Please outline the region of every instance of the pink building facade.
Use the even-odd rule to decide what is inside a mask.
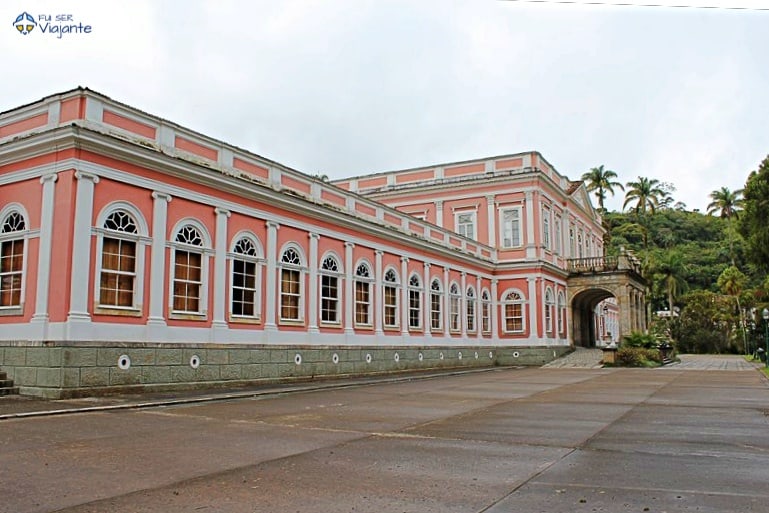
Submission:
[[[513,363],[540,364],[570,348],[566,260],[602,254],[603,228],[581,182],[570,182],[535,152],[370,175],[328,183],[84,89],[75,89],[0,114],[0,364],[26,393],[56,397],[129,389],[169,389],[287,379]]]

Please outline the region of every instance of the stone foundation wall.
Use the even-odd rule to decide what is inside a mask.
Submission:
[[[0,367],[19,387],[22,394],[51,398],[77,397],[129,392],[199,389],[248,385],[320,378],[338,378],[434,369],[453,369],[487,367],[501,365],[541,365],[569,351],[570,347],[499,347],[475,346],[443,348],[439,347],[277,346],[152,343],[131,343],[1,342],[0,347]]]

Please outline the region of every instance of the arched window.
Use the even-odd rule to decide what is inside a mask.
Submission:
[[[491,306],[490,295],[488,291],[484,290],[481,296],[481,304],[482,308],[481,312],[482,322],[482,330],[485,334],[491,331]]]
[[[231,315],[238,317],[260,318],[259,300],[261,293],[259,275],[259,263],[260,251],[255,237],[243,235],[239,237],[234,244],[231,256],[232,269],[231,282]]]
[[[204,250],[208,245],[208,239],[202,228],[194,223],[183,224],[177,231],[173,243],[173,259],[174,263],[172,309],[174,313],[187,314],[205,314],[207,268],[205,267]]]
[[[557,305],[558,303],[558,332],[561,338],[566,338],[566,314],[567,314],[565,298],[564,294],[562,291],[558,293]]]
[[[24,269],[25,239],[25,233],[28,229],[25,219],[19,211],[11,210],[2,220],[2,225],[0,229],[0,308],[17,308],[22,306],[22,289]]]
[[[548,287],[545,292],[545,302],[544,306],[545,312],[544,311],[545,323],[545,330],[547,334],[553,334],[553,322],[555,306],[555,302],[553,293],[552,289]]]
[[[137,278],[136,268],[137,256],[137,244],[136,239],[139,233],[135,219],[125,210],[120,209],[112,212],[106,219],[103,224],[104,233],[102,241],[99,304],[102,307],[133,308],[135,304],[134,297]]]
[[[431,308],[431,329],[434,331],[440,331],[442,328],[442,311],[443,293],[440,280],[436,278],[431,283],[431,291],[430,289],[431,296],[430,300]]]
[[[413,329],[417,329],[421,328],[421,318],[422,304],[421,299],[422,291],[421,282],[418,275],[414,274],[410,277],[408,286],[409,308],[409,328]]]
[[[450,330],[455,332],[460,331],[460,305],[461,297],[458,285],[456,283],[452,283],[449,288],[450,304],[450,322],[449,326]]]
[[[357,265],[355,276],[355,321],[356,325],[371,326],[371,297],[372,275],[369,265],[364,262]]]
[[[392,269],[388,269],[384,274],[383,293],[383,314],[384,326],[390,328],[394,328],[398,326],[398,321],[399,317],[398,312],[398,277],[396,272]]]
[[[503,309],[504,327],[504,331],[508,333],[521,333],[525,330],[524,323],[524,309],[525,299],[519,292],[511,291],[504,296],[502,305]]]
[[[470,286],[467,288],[466,295],[466,312],[467,332],[476,332],[476,297],[474,288]]]
[[[329,255],[323,259],[320,270],[321,318],[322,323],[338,324],[340,321],[340,310],[339,306],[340,290],[339,283],[341,271],[339,263],[335,256]]]
[[[303,286],[301,277],[302,275],[302,260],[298,249],[291,245],[282,252],[280,266],[280,319],[283,321],[301,321],[303,318]]]

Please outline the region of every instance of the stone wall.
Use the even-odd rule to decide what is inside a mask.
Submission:
[[[434,369],[454,369],[508,365],[541,365],[569,351],[570,347],[500,347],[478,346],[441,348],[437,347],[293,346],[271,346],[206,344],[140,343],[1,342],[0,347],[0,366],[19,387],[22,394],[51,398],[77,397],[129,392],[182,390],[239,386],[320,378],[338,378]]]

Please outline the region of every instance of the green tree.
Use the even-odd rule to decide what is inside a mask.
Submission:
[[[750,173],[745,187],[743,191],[743,213],[740,217],[739,231],[745,240],[747,248],[747,256],[756,266],[764,271],[769,271],[769,221],[769,172],[769,155],[761,164],[758,170]]]
[[[747,283],[747,278],[736,266],[732,265],[724,270],[718,278],[717,285],[721,292],[733,298],[736,304],[737,311],[739,318],[739,325],[742,336],[745,351],[747,354],[747,341],[744,328],[745,324],[744,317],[744,313],[740,301],[740,296],[743,292]]]
[[[637,181],[631,181],[626,184],[627,189],[623,206],[623,210],[627,209],[630,204],[632,211],[640,218],[646,217],[647,213],[654,214],[656,209],[659,205],[661,199],[668,196],[668,192],[663,187],[659,180],[639,176]]]
[[[726,187],[721,187],[721,190],[715,190],[710,193],[711,202],[707,208],[708,215],[712,215],[719,212],[720,217],[727,220],[731,265],[735,266],[734,251],[734,242],[732,222],[733,218],[737,218],[742,206],[742,190],[731,191]]]
[[[616,181],[617,175],[613,170],[604,169],[604,165],[592,168],[582,175],[582,179],[586,184],[587,190],[591,192],[595,191],[601,211],[605,211],[604,203],[607,192],[614,196],[614,188],[617,187],[624,191],[624,187],[620,182]]]
[[[659,285],[666,295],[668,307],[670,312],[674,312],[674,302],[681,293],[685,292],[688,287],[686,280],[687,268],[686,262],[683,254],[679,251],[669,251],[662,254],[657,260],[655,267],[655,276],[657,276]]]

